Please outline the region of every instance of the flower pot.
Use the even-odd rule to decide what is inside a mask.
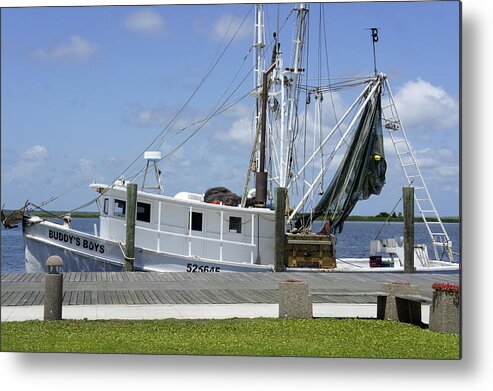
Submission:
[[[430,320],[429,327],[430,331],[449,333],[460,333],[460,293],[457,291],[439,290],[435,289],[433,293],[433,300],[430,309]]]

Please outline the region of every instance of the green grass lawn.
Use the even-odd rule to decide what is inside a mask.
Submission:
[[[129,320],[94,321],[64,321],[46,322],[38,321],[1,323],[1,350],[21,352],[77,352],[192,355],[289,356],[322,357],[418,358],[437,359],[459,359],[459,336],[432,332],[428,330],[402,323],[387,321],[352,319],[325,319],[306,320],[286,319],[176,320],[133,321]]]

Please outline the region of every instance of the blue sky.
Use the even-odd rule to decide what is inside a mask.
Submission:
[[[161,131],[191,94],[224,44],[221,40],[228,25],[235,30],[246,16],[246,21],[210,76],[182,114],[174,130],[204,117],[221,97],[226,86],[240,68],[238,81],[245,76],[253,61],[248,55],[253,39],[253,5],[224,5],[7,8],[2,10],[2,96],[1,197],[7,208],[20,207],[27,198],[36,204],[63,193],[48,209],[70,209],[85,203],[96,195],[87,187],[92,181],[109,182],[133,161]],[[438,210],[443,216],[457,216],[459,212],[459,4],[454,1],[427,2],[325,3],[324,8],[331,76],[340,77],[372,73],[373,63],[368,27],[380,27],[377,55],[379,70],[388,74],[407,134]],[[220,118],[214,118],[163,165],[164,193],[172,195],[180,191],[203,192],[211,186],[225,186],[241,194],[251,146],[248,125],[254,98],[246,97]],[[390,210],[399,199],[404,181],[402,170],[393,163],[392,151],[387,149],[389,163],[388,182],[381,196],[359,203],[353,213],[368,215]],[[161,149],[165,154],[191,133],[184,132],[163,144]],[[268,24],[271,32],[276,22],[276,7],[268,6]],[[252,88],[253,77],[249,77],[235,96],[240,97]],[[293,6],[281,5],[281,23]],[[342,106],[352,103],[341,94],[338,102]],[[66,192],[79,182],[83,185],[72,192]],[[310,8],[317,12],[319,4],[314,2]]]

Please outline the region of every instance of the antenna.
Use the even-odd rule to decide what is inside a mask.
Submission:
[[[141,191],[144,191],[144,189],[157,189],[159,195],[162,190],[162,186],[160,176],[160,172],[156,164],[161,160],[161,151],[145,151],[144,154],[144,158],[146,161],[146,165],[143,182],[142,184]],[[148,171],[149,167],[151,163],[153,164],[156,180],[156,186],[146,186],[145,184]]]
[[[376,56],[375,43],[378,42],[379,38],[378,36],[379,30],[379,28],[375,27],[371,27],[373,28],[368,28],[364,30],[371,30],[372,43],[373,47],[373,52],[374,66],[374,70],[375,76],[377,75]]]

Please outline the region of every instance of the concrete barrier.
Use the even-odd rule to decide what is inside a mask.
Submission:
[[[313,308],[312,299],[308,289],[308,283],[298,280],[287,280],[279,283],[279,318],[294,318],[309,319],[313,318]]]

